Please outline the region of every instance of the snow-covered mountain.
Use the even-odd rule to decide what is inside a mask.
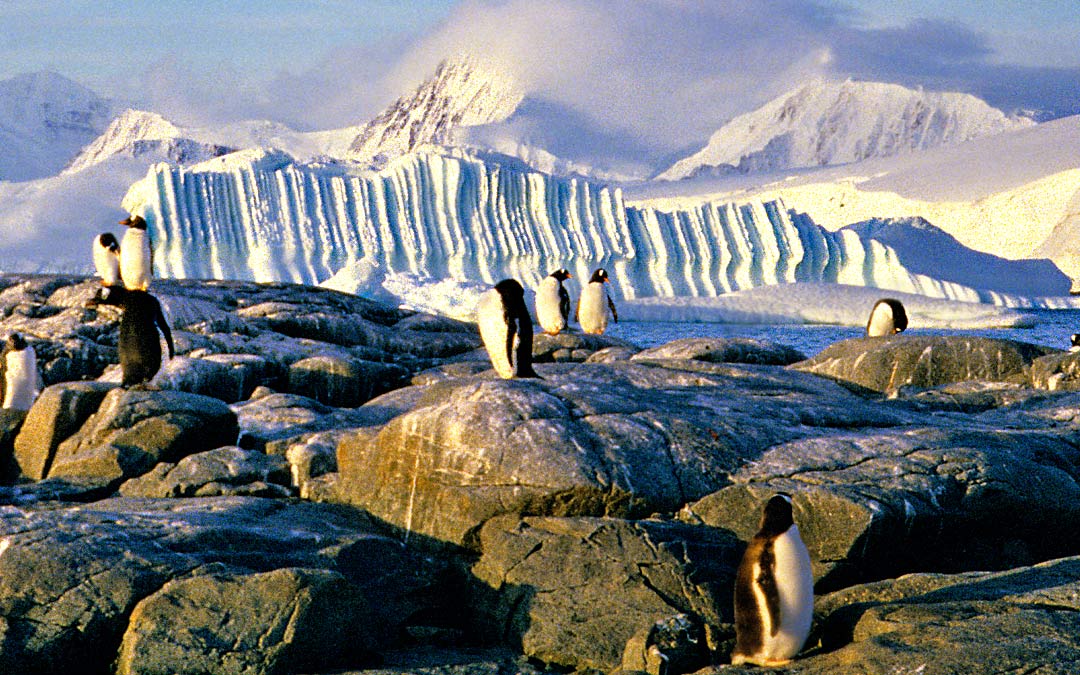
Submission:
[[[107,126],[111,117],[111,104],[84,87],[58,74],[46,72],[18,76],[0,82],[0,181],[22,181],[55,175],[87,144],[94,140]]]
[[[320,283],[356,264],[381,270],[381,275],[406,274],[487,284],[512,276],[531,288],[553,269],[564,267],[583,280],[599,265],[610,270],[616,297],[710,297],[736,290],[793,282],[830,282],[897,290],[942,298],[1008,303],[988,276],[979,290],[906,269],[893,249],[849,230],[831,233],[778,201],[708,202],[675,211],[627,205],[620,190],[583,180],[542,175],[510,157],[500,161],[462,151],[409,153],[373,173],[345,165],[299,165],[282,153],[244,151],[188,168],[159,164],[124,199],[125,208],[146,216],[154,242],[156,274],[167,277],[224,278]],[[1001,274],[1016,273],[1005,260]],[[948,264],[965,264],[962,255]]]
[[[413,92],[402,96],[374,119],[362,126],[348,148],[347,157],[355,161],[380,163],[413,151],[427,144],[451,144],[457,130],[504,120],[514,112],[524,95],[511,76],[488,64],[483,64],[473,59],[456,59],[442,62],[434,74]]]
[[[702,150],[677,162],[657,177],[663,180],[677,180],[705,173],[761,172],[779,169],[833,165],[895,155],[949,145],[1034,124],[1027,118],[1012,119],[979,99],[967,94],[913,90],[898,85],[847,80],[843,82],[815,81],[775,99],[756,110],[736,117],[716,131]]]

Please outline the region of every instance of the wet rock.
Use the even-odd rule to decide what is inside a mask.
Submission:
[[[977,337],[943,336],[911,336],[900,334],[892,337],[852,339],[833,344],[812,358],[792,365],[791,368],[847,382],[878,392],[892,391],[904,386],[927,388],[949,383],[970,380],[1002,381],[1007,380],[1027,381],[1025,371],[1035,359],[1056,350],[1015,341]]]

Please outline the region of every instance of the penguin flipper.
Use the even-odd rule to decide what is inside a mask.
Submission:
[[[515,364],[514,355],[514,342],[517,332],[517,327],[516,322],[508,313],[504,315],[506,326],[505,356],[507,360],[507,364],[513,369]]]
[[[560,303],[560,312],[564,322],[568,321],[571,302],[568,291],[560,285],[559,293]]]
[[[608,306],[612,314],[614,322],[618,323],[618,317],[616,308],[614,303],[610,296],[606,296]]]
[[[170,359],[174,357],[175,353],[174,345],[170,328],[161,308],[160,303],[157,303],[157,307],[155,320],[165,338],[168,349],[168,354]]]

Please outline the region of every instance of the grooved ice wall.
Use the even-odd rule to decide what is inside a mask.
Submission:
[[[366,172],[345,164],[297,164],[286,154],[262,150],[236,153],[187,168],[159,164],[129,190],[124,206],[147,217],[154,243],[155,273],[162,277],[234,279],[320,283],[351,262],[367,258],[385,270],[488,283],[511,276],[532,287],[554,268],[565,267],[583,281],[600,265],[610,271],[615,295],[627,298],[662,296],[711,296],[758,286],[798,281],[845,283],[920,293],[936,297],[976,300],[987,294],[906,271],[889,248],[848,231],[829,232],[777,201],[740,204],[710,202],[674,213],[626,205],[620,190],[583,180],[551,177],[506,158],[482,157],[455,151],[434,151],[405,155],[378,172]]]

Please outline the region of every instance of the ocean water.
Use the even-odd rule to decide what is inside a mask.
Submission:
[[[809,357],[816,354],[834,342],[862,336],[865,330],[861,327],[821,325],[647,322],[623,322],[609,325],[607,334],[630,342],[643,348],[655,346],[685,337],[735,337],[759,339],[786,345],[799,350]],[[961,330],[908,328],[906,335],[972,335],[1016,340],[1066,350],[1070,345],[1070,338],[1073,333],[1080,333],[1080,310],[1039,310],[1027,312],[1036,320],[1032,328],[992,328]]]

